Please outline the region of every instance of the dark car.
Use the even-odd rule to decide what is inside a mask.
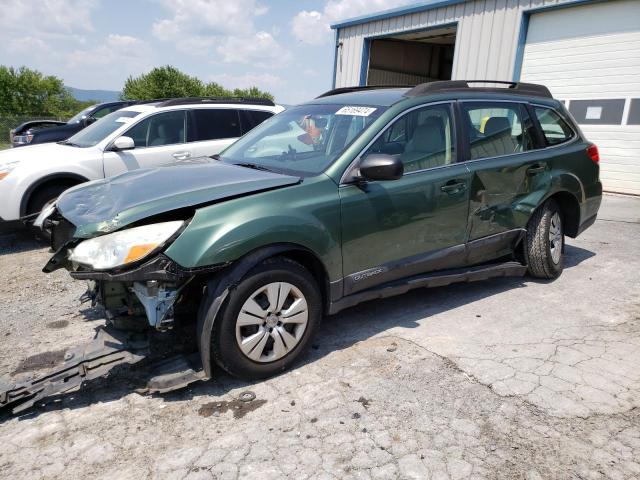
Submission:
[[[55,121],[51,120],[34,120],[26,122],[11,130],[10,135],[11,142],[13,147],[42,143],[55,142],[65,140],[102,117],[110,113],[135,103],[135,101],[117,101],[97,104],[86,108],[74,116],[66,122]]]
[[[195,325],[201,366],[190,363],[183,376],[175,371],[155,386],[160,390],[192,378],[211,378],[215,365],[241,378],[261,379],[285,370],[309,347],[323,317],[364,301],[400,294],[408,290],[504,276],[526,275],[550,280],[562,274],[565,236],[576,237],[594,222],[602,199],[597,147],[586,139],[562,103],[554,100],[545,86],[508,82],[508,88],[473,88],[463,81],[425,83],[412,88],[356,88],[335,90],[272,117],[239,139],[208,164],[141,170],[75,187],[62,195],[47,220],[57,252],[44,269],[67,268],[74,279],[93,282],[87,297],[105,308],[109,326],[174,332],[176,345],[185,338],[175,332],[190,322]],[[131,344],[115,342],[120,350],[131,352]]]

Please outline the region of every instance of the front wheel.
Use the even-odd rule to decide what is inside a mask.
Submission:
[[[534,213],[528,224],[526,239],[526,249],[528,268],[530,274],[535,277],[549,279],[557,278],[562,272],[563,266],[564,232],[561,212],[555,200],[548,200],[539,208]]]
[[[226,302],[214,323],[212,339],[212,354],[216,363],[232,375],[249,380],[269,377],[286,369],[309,348],[313,336],[321,320],[322,305],[317,284],[312,275],[301,265],[287,258],[280,257],[267,260],[250,271],[235,289],[230,292]]]

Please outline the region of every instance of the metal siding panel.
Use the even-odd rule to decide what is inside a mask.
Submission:
[[[491,53],[489,56],[486,67],[486,77],[490,79],[499,79],[504,78],[499,76],[498,67],[499,62],[502,55],[502,34],[504,30],[506,0],[497,0],[494,5],[492,29],[488,49]]]
[[[344,43],[342,54],[342,70],[337,65],[336,74],[336,87],[359,84],[364,43],[366,37],[389,34],[458,21],[458,27],[452,74],[453,79],[475,78],[500,79],[508,80],[512,77],[522,15],[522,10],[570,2],[574,0],[474,0],[417,12],[411,12],[361,23],[339,29],[341,38]]]

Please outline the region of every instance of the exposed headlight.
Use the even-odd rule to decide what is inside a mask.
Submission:
[[[90,266],[97,270],[108,269],[134,262],[144,258],[154,251],[178,231],[184,222],[180,221],[173,221],[132,228],[106,235],[83,241],[71,251],[69,259],[73,262]]]
[[[19,160],[16,160],[7,162],[4,163],[0,163],[0,181],[4,178],[9,175],[9,174],[20,162]]]

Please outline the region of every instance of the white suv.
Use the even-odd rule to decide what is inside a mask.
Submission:
[[[111,113],[63,142],[35,145],[0,152],[0,220],[9,221],[33,217],[65,190],[80,183],[112,176],[134,169],[169,165],[183,162],[188,163],[189,159],[217,154],[246,132],[284,108],[268,100],[246,99],[183,98],[133,105]]]

